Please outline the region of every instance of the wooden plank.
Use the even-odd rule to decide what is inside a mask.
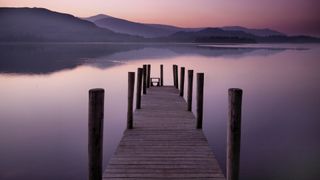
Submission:
[[[195,174],[187,173],[182,174],[172,173],[173,174],[169,173],[165,172],[166,173],[153,173],[155,174],[147,173],[143,173],[139,174],[135,173],[108,173],[103,177],[113,177],[132,178],[141,178],[139,177],[146,178],[160,177],[165,178],[183,178],[185,177],[192,178],[217,177],[223,177],[223,175],[210,173],[193,173]]]
[[[121,178],[111,177],[107,177],[104,179],[113,180],[129,180],[127,179],[132,180],[149,180],[158,179],[156,180],[162,179],[179,180],[193,180],[196,178],[188,178],[184,177],[180,178],[167,178],[159,177],[145,178],[141,177],[137,178]],[[195,179],[200,180],[225,180],[225,178],[223,177],[216,177],[208,178],[210,177],[200,178],[200,177]]]
[[[131,180],[138,179],[203,179],[226,180],[213,153],[209,146],[206,138],[201,129],[196,129],[196,119],[192,112],[187,110],[187,104],[183,98],[179,96],[179,90],[172,86],[163,86],[161,87],[150,87],[147,95],[142,96],[141,108],[135,111],[133,117],[133,129],[125,130],[124,134],[114,155],[110,160],[103,176],[104,180],[121,179],[129,179]]]
[[[179,173],[218,173],[219,171],[219,169],[186,169],[188,168],[182,169],[163,169],[153,168],[155,169],[149,168],[147,169],[107,169],[106,172],[109,173],[167,173],[171,173],[179,171]]]

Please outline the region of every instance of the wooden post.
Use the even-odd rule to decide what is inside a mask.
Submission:
[[[147,76],[147,88],[151,87],[150,86],[151,80],[150,82],[151,72],[151,66],[149,63],[147,66],[147,73],[148,71]]]
[[[161,64],[160,67],[160,86],[163,86],[163,64]]]
[[[203,102],[204,86],[204,73],[197,73],[197,129],[202,129],[203,115]]]
[[[88,145],[89,167],[89,180],[102,180],[102,171],[103,149],[103,129],[104,107],[104,89],[93,89],[89,90],[89,113],[88,120],[89,118],[88,127],[89,125],[88,134]]]
[[[192,102],[193,86],[193,70],[188,70],[188,94],[187,101],[188,107],[188,111],[192,111]]]
[[[175,65],[175,88],[179,89],[178,88],[178,67],[179,66]]]
[[[128,102],[127,119],[127,129],[132,129],[133,127],[133,99],[134,89],[135,73],[133,72],[128,72]]]
[[[143,94],[147,94],[147,65],[144,64],[143,67]]]
[[[136,100],[136,109],[141,109],[141,97],[142,81],[142,76],[143,70],[142,68],[138,68],[137,79]]]
[[[240,155],[240,151],[241,129],[241,114],[242,94],[242,90],[233,88],[234,89],[229,89],[228,93],[229,97],[229,119],[227,128],[227,180],[238,180],[239,178],[239,171]]]
[[[181,72],[180,77],[180,96],[182,96],[183,98],[184,94],[184,87],[185,73],[185,68],[183,67],[181,67],[180,74]]]
[[[177,65],[173,65],[173,83],[175,88],[176,86],[176,81],[175,74],[176,76],[175,69],[176,71],[175,66]]]

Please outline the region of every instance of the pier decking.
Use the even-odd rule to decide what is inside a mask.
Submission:
[[[112,179],[201,179],[226,180],[212,151],[209,146],[206,138],[203,133],[202,129],[196,129],[196,119],[192,112],[187,111],[187,104],[183,98],[179,95],[179,90],[172,86],[162,86],[158,87],[150,87],[147,94],[142,96],[141,109],[137,109],[133,115],[133,129],[126,129],[115,153],[111,159],[103,175],[103,179],[107,180]]]

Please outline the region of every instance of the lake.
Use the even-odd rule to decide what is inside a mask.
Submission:
[[[31,179],[36,180],[68,180],[72,179],[87,180],[88,90],[92,88],[105,88],[104,151],[104,166],[106,166],[119,142],[126,125],[127,91],[127,72],[136,70],[144,64],[151,64],[152,78],[160,75],[160,64],[164,64],[164,85],[172,85],[172,65],[176,64],[205,74],[204,132],[221,166],[225,172],[228,88],[242,88],[244,92],[243,99],[240,176],[242,180],[279,180],[294,179],[315,180],[320,177],[320,145],[319,141],[320,113],[320,45],[312,44],[268,44],[226,45],[174,44],[76,43],[51,43],[46,44],[0,44],[0,146],[0,179],[5,180]]]

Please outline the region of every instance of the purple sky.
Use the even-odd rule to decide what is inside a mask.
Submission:
[[[134,21],[152,23],[158,23],[167,24],[185,27],[195,27],[239,25],[254,28],[270,28],[291,34],[307,34],[320,36],[320,16],[318,12],[320,9],[320,0],[225,0],[0,0],[0,7],[43,7],[55,11],[69,13],[81,17],[86,17],[98,14],[105,14]]]

